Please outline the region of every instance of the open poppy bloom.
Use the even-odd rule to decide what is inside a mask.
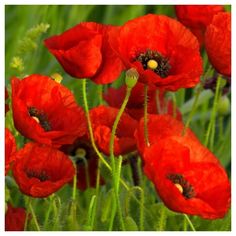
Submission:
[[[5,231],[24,231],[24,227],[26,218],[26,210],[23,208],[16,208],[14,207],[10,204],[8,204],[7,211],[5,215]]]
[[[93,128],[95,141],[98,147],[104,154],[109,155],[109,146],[112,128],[114,122],[119,110],[115,108],[103,106],[99,106],[90,110],[90,116]],[[138,124],[139,123],[124,112],[119,122],[118,127],[116,131],[114,146],[114,154],[117,155],[125,154],[135,150],[136,148],[136,143],[134,137],[134,133],[135,129]]]
[[[191,130],[187,129],[184,135],[181,134],[184,128],[184,124],[168,115],[149,115],[148,122],[148,134],[150,147],[145,147],[144,142],[143,120],[141,120],[138,128],[135,134],[138,143],[138,147],[144,162],[144,172],[154,184],[159,195],[167,207],[175,211],[196,215],[209,219],[220,218],[224,216],[228,209],[230,204],[230,184],[226,173],[216,157],[205,147],[200,142]]]
[[[214,68],[220,73],[227,76],[231,76],[231,14],[228,12],[223,12],[225,13],[220,13],[214,16],[212,22],[207,28],[205,36],[205,44],[207,53],[210,61]]]
[[[183,120],[180,112],[177,108],[175,109],[173,104],[171,100],[166,100],[164,95],[166,94],[162,91],[157,91],[155,87],[149,85],[148,92],[148,114],[164,114],[166,113],[172,116],[176,115],[177,120]],[[144,115],[144,84],[138,82],[132,90],[130,97],[126,107],[126,113],[130,115],[133,118],[137,120],[141,119]],[[126,86],[122,86],[118,89],[112,88],[108,88],[107,92],[102,95],[110,107],[120,108],[123,101],[125,97],[126,91]]]
[[[76,78],[89,78],[93,81],[98,84],[106,84],[112,82],[119,77],[123,67],[122,63],[116,55],[112,49],[108,41],[108,34],[111,29],[115,28],[115,26],[104,25],[93,22],[85,22],[81,23],[59,35],[51,37],[45,40],[45,45],[49,50],[57,59],[67,73]]]
[[[184,25],[190,29],[193,34],[197,37],[200,45],[204,44],[205,33],[206,27],[210,24],[212,20],[214,15],[220,12],[224,12],[224,7],[219,5],[178,5],[176,6],[175,7],[176,15],[179,21]]]
[[[50,195],[58,190],[70,181],[71,181],[75,173],[75,170],[72,162],[67,155],[60,151],[51,147],[35,143],[28,143],[21,149],[16,153],[16,159],[13,165],[13,175],[21,191],[25,194],[34,197],[41,198],[46,197]]]
[[[197,215],[207,219],[211,219],[222,218],[228,211],[230,204],[230,184],[226,172],[211,152],[199,143],[192,146],[181,138],[174,136],[175,137],[166,138],[161,140],[157,143],[148,148],[146,148],[143,157],[145,161],[144,170],[148,175],[154,184],[158,194],[168,208],[174,211],[193,215]]]
[[[14,160],[14,155],[16,151],[16,144],[14,136],[13,136],[9,130],[10,129],[5,128],[5,174],[6,176],[11,167],[11,165]]]
[[[203,70],[202,65],[202,60],[200,55],[198,42],[195,36],[179,22],[173,19],[163,15],[148,14],[129,21],[118,29],[110,32],[110,42],[114,49],[123,61],[126,69],[135,68],[139,74],[139,82],[150,84],[155,84],[159,89],[175,91],[181,88],[187,88],[195,86],[198,83]]]
[[[17,78],[13,78],[11,82],[12,86],[12,105],[14,123],[17,130],[23,135],[28,138],[38,142],[54,146],[55,147],[59,147],[64,144],[72,144],[77,137],[82,137],[86,132],[86,120],[83,109],[77,105],[74,97],[70,90],[46,76],[38,75],[32,75],[21,80]]]
[[[94,188],[96,185],[98,166],[98,158],[90,142],[87,138],[83,137],[76,140],[74,144],[70,145],[65,145],[61,147],[61,150],[66,154],[73,157],[75,159],[77,175],[77,187],[81,190],[85,190],[90,187]],[[100,176],[100,185],[103,185],[105,182],[101,175]]]

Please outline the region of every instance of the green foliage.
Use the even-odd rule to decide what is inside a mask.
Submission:
[[[29,52],[36,50],[38,46],[36,42],[36,41],[41,35],[43,33],[47,32],[47,31],[50,26],[51,25],[42,23],[40,24],[35,26],[27,31],[24,38],[21,40],[19,42],[17,53],[19,55],[23,55]]]
[[[14,57],[13,56],[11,63],[10,62],[10,67],[16,70],[19,74],[23,72],[24,68],[24,64],[22,58],[18,56]]]

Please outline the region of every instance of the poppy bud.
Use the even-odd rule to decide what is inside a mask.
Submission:
[[[134,68],[129,69],[126,73],[126,75],[125,82],[128,88],[133,88],[136,84],[138,80],[139,76],[139,75],[136,69]]]
[[[60,82],[64,79],[63,78],[59,73],[55,73],[50,76],[54,81],[55,81],[59,83],[62,83]]]
[[[221,97],[218,102],[217,109],[218,115],[220,116],[224,116],[228,114],[230,109],[230,101],[228,97],[226,96],[221,96]]]

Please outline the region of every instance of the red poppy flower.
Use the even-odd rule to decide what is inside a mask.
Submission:
[[[115,108],[103,106],[99,106],[90,110],[90,114],[91,120],[93,127],[95,141],[99,148],[104,154],[109,155],[109,146],[112,127],[119,110]],[[114,145],[114,154],[117,155],[125,154],[132,151],[136,149],[136,143],[134,137],[134,132],[138,122],[125,113],[124,112],[119,122],[118,127],[116,133]]]
[[[45,76],[39,75],[32,75],[21,80],[17,78],[13,78],[11,82],[12,86],[12,102],[14,123],[17,130],[23,135],[28,138],[38,142],[54,146],[55,147],[59,147],[64,144],[72,144],[77,137],[83,136],[86,132],[86,119],[82,108],[77,105],[74,96],[67,88],[60,84]]]
[[[26,210],[23,208],[15,208],[10,204],[8,204],[7,213],[6,211],[5,218],[5,231],[24,231],[24,226],[26,218]]]
[[[5,86],[5,115],[9,110],[9,106],[7,102],[6,104],[6,100],[9,98],[8,92]]]
[[[189,143],[184,137],[177,136],[173,136],[157,141],[159,142],[146,149],[143,155],[145,162],[144,171],[153,182],[160,197],[166,206],[172,210],[175,211],[192,215],[197,215],[207,219],[223,218],[230,206],[230,184],[226,172],[221,166],[219,162],[210,151],[197,142],[193,141]]]
[[[122,70],[123,66],[120,60],[116,55],[110,46],[108,39],[108,33],[115,26],[104,25],[92,22],[85,22],[79,24],[72,28],[57,36],[54,36],[45,40],[45,45],[49,50],[57,59],[63,67],[65,71],[73,77],[80,78],[90,78],[95,82],[99,84],[105,84],[113,82],[114,80],[118,78]]]
[[[89,187],[93,187],[92,188],[96,187],[97,174],[98,168],[98,158],[88,139],[84,137],[82,138],[77,139],[75,143],[71,145],[65,145],[61,147],[61,150],[66,154],[73,157],[76,161],[77,181],[77,187],[81,190],[85,190]],[[103,185],[105,182],[102,176],[100,174],[100,185]],[[86,164],[84,160],[84,158],[86,160]]]
[[[28,143],[21,149],[16,153],[16,159],[13,165],[13,175],[21,191],[25,194],[30,196],[39,198],[46,197],[57,191],[72,179],[75,173],[75,169],[74,168],[71,160],[62,152],[52,148],[48,146],[42,145],[35,143]]]
[[[180,111],[176,108],[174,112],[174,106],[171,100],[166,100],[164,96],[166,94],[160,90],[157,96],[157,91],[155,86],[149,86],[148,91],[148,114],[164,114],[166,113],[172,116],[176,113],[176,119],[183,120]],[[134,119],[138,120],[142,118],[144,114],[144,84],[138,82],[132,90],[128,103],[126,107],[126,113],[130,115]],[[123,101],[125,97],[126,90],[126,86],[122,86],[118,89],[108,88],[107,92],[102,95],[110,107],[120,108]],[[158,95],[158,100],[156,99]]]
[[[209,59],[211,63],[218,72],[222,74],[227,76],[231,76],[231,15],[229,12],[225,13],[220,13],[214,16],[212,22],[207,28],[205,36],[205,43],[206,49]]]
[[[179,6],[175,6],[176,15],[179,21],[184,25],[189,28],[192,32],[198,39],[200,45],[204,45],[204,37],[206,28],[211,22],[214,15],[220,12],[224,12],[224,7],[219,5],[177,5]]]
[[[123,61],[127,69],[136,68],[139,74],[139,82],[154,84],[160,89],[170,90],[175,91],[180,88],[186,88],[195,86],[198,83],[203,70],[202,67],[202,60],[199,51],[199,45],[195,36],[179,22],[166,16],[149,14],[129,21],[118,29],[110,32],[110,40],[111,44]]]
[[[7,174],[10,169],[11,165],[14,160],[14,155],[16,151],[16,144],[14,136],[13,136],[9,130],[10,129],[5,128],[5,175],[7,175]]]

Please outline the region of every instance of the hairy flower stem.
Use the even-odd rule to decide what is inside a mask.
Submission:
[[[145,142],[147,146],[150,146],[148,135],[148,85],[145,85],[144,88],[144,134]]]
[[[109,146],[110,155],[112,167],[112,173],[113,183],[115,186],[116,175],[115,177],[116,169],[114,155],[114,146],[115,136],[118,124],[123,113],[128,102],[129,98],[131,94],[132,88],[127,87],[125,97],[120,109],[117,115],[112,128],[111,136]],[[119,189],[117,188],[115,188],[115,192],[114,190],[117,206],[118,214],[119,216],[122,229],[123,230],[125,230],[125,228],[122,213],[120,204],[119,199]]]
[[[82,92],[84,105],[85,113],[87,120],[88,127],[90,138],[91,143],[94,150],[99,158],[109,171],[112,172],[112,169],[108,162],[107,162],[99,151],[95,143],[92,126],[90,117],[89,112],[88,104],[87,100],[86,83],[86,79],[83,79],[82,84]],[[127,191],[131,190],[130,189],[129,187],[126,183],[122,178],[120,178],[120,182]],[[132,196],[135,201],[139,204],[141,204],[139,200],[138,200],[134,194]],[[144,208],[146,212],[146,213],[150,215],[150,213],[148,209],[146,208]]]
[[[211,134],[210,147],[211,151],[213,148],[214,139],[215,129],[215,121],[217,110],[217,106],[220,95],[220,90],[221,78],[220,76],[217,80],[215,95],[213,103],[213,107],[212,110],[209,124],[207,129],[206,136],[204,144],[207,148],[209,142],[210,134]],[[211,133],[212,132],[212,135]]]
[[[49,217],[52,210],[53,200],[54,194],[53,194],[49,196],[49,206],[46,212],[45,218],[43,226],[44,230],[47,230],[48,225],[49,221]]]
[[[72,221],[72,225],[77,225],[76,220],[76,213],[77,215],[76,211],[77,211],[76,207],[76,203],[77,187],[77,178],[76,165],[73,161],[73,163],[75,170],[75,174],[73,178],[73,182],[72,197],[72,202],[70,216]]]
[[[196,231],[195,227],[194,226],[188,216],[189,215],[184,214],[184,216],[189,224],[191,229],[193,230],[191,231]]]
[[[26,208],[28,208],[30,213],[31,213],[33,221],[35,225],[37,231],[40,231],[40,228],[38,223],[37,218],[35,214],[34,210],[31,204],[31,198],[29,198],[28,203],[28,207]]]
[[[103,163],[110,171],[112,170],[110,166],[99,151],[95,143],[93,132],[91,121],[89,113],[88,103],[87,99],[86,84],[86,79],[83,79],[82,84],[82,90],[83,98],[85,113],[87,120],[88,127],[91,143],[94,150],[99,158]]]
[[[97,177],[96,178],[96,196],[94,204],[94,210],[91,217],[91,221],[90,226],[91,224],[91,229],[93,230],[95,226],[95,222],[97,210],[98,200],[99,195],[100,183],[100,175],[101,161],[102,160],[98,159]]]

